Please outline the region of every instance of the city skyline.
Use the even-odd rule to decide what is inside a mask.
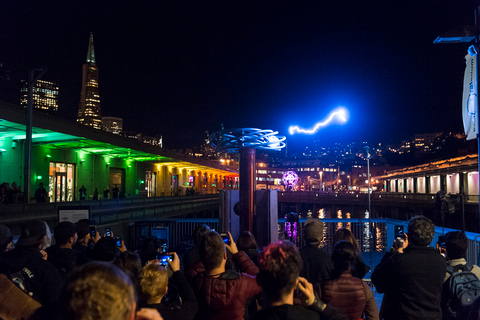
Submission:
[[[380,141],[384,143],[404,140],[418,133],[449,131],[462,132],[461,96],[467,45],[436,46],[432,44],[436,36],[461,25],[473,24],[473,1],[458,2],[425,0],[425,2],[328,4],[322,3],[281,1],[273,3],[266,2],[218,3],[210,6],[193,2],[173,3],[142,1],[134,5],[111,5],[90,1],[75,5],[50,0],[50,5],[27,1],[21,4],[9,0],[0,5],[0,25],[5,32],[0,38],[2,70],[10,70],[10,81],[2,80],[1,100],[16,102],[7,88],[18,84],[17,79],[24,77],[26,68],[48,68],[43,79],[59,84],[59,116],[75,120],[81,88],[80,66],[85,60],[85,44],[91,31],[95,34],[96,58],[101,62],[102,74],[99,80],[103,115],[123,118],[125,130],[163,136],[165,147],[182,148],[200,145],[206,131],[213,132],[222,128],[249,127],[277,130],[286,135],[290,145],[301,144],[307,138],[288,136],[288,125],[297,124],[306,127],[339,105],[346,106],[350,113],[350,121],[342,127],[335,125],[316,134],[315,139],[323,139],[325,143],[353,141]]]

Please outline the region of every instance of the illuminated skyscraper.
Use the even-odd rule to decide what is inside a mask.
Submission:
[[[55,83],[47,81],[42,80],[38,80],[34,82],[33,89],[33,108],[51,114],[58,111],[58,98],[59,88]],[[22,80],[22,84],[21,94],[20,105],[26,108],[27,107],[28,93],[28,86],[26,81]]]
[[[81,123],[87,126],[91,126],[96,129],[102,129],[102,119],[101,114],[98,81],[98,69],[96,65],[93,41],[93,35],[91,32],[90,36],[86,62],[83,66],[82,88],[78,113],[77,122]]]

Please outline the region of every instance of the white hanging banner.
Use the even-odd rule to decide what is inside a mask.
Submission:
[[[477,139],[478,128],[477,115],[477,102],[478,98],[477,91],[478,93],[477,80],[477,70],[476,61],[477,56],[473,56],[468,53],[465,57],[466,63],[466,67],[464,77],[464,84],[462,104],[462,111],[463,121],[465,133],[467,136],[467,140]]]

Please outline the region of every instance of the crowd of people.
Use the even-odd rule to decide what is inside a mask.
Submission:
[[[23,198],[23,193],[21,189],[21,186],[18,186],[15,181],[11,183],[11,185],[7,182],[3,182],[0,186],[0,204],[13,204],[18,203],[23,201],[22,196]]]
[[[42,306],[34,311],[32,319],[226,319],[230,320],[253,319],[441,319],[443,307],[445,320],[451,315],[444,307],[449,298],[443,284],[454,274],[448,272],[447,265],[455,267],[466,264],[465,257],[468,242],[464,233],[454,231],[446,235],[444,258],[437,249],[429,247],[434,235],[434,224],[422,215],[411,219],[403,246],[393,246],[373,272],[372,280],[378,291],[385,292],[380,314],[371,289],[362,279],[370,270],[361,257],[357,241],[349,229],[340,229],[336,231],[334,248],[331,255],[321,249],[324,230],[324,223],[317,219],[308,219],[304,226],[305,246],[300,250],[287,240],[271,243],[260,251],[251,232],[243,231],[235,243],[230,233],[221,235],[204,225],[197,227],[192,234],[195,245],[180,258],[176,252],[162,253],[160,242],[154,237],[145,238],[137,251],[128,251],[122,238],[92,230],[91,220],[81,220],[75,223],[61,222],[55,226],[53,235],[55,244],[49,245],[51,235],[47,224],[40,220],[30,221],[22,226],[20,236],[12,250],[13,238],[8,227],[0,224],[0,272],[26,293],[25,297],[39,302]],[[471,271],[480,277],[480,268],[474,266]],[[474,306],[471,312],[473,320],[478,311]]]

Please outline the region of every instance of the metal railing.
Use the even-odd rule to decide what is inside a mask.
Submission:
[[[280,202],[299,201],[303,201],[314,202],[320,199],[331,199],[361,201],[366,201],[368,198],[368,193],[352,193],[340,192],[306,191],[302,192],[298,191],[293,192],[289,191],[283,191],[278,193],[278,198]],[[435,200],[435,194],[415,193],[378,192],[372,192],[371,195],[372,200],[393,201],[406,201],[431,202]],[[479,195],[465,195],[465,201],[468,203],[478,203]]]
[[[182,251],[182,244],[187,244],[192,242],[192,235],[195,228],[201,225],[207,225],[213,230],[219,230],[219,218],[213,218],[191,219],[185,218],[183,219],[166,219],[162,220],[140,221],[135,223],[135,225],[130,227],[130,238],[135,247],[138,248],[142,240],[147,237],[151,236],[151,232],[152,228],[164,227],[168,228],[168,245],[171,250]]]
[[[369,241],[370,229],[368,219],[321,219],[325,224],[322,246],[327,252],[331,252],[334,245],[333,241],[335,232],[340,228],[345,227],[351,230],[358,242],[362,252],[385,252],[389,250],[393,244],[394,238],[394,225],[403,225],[406,233],[409,221],[404,221],[389,219],[371,219],[373,233],[372,235],[373,247]],[[169,227],[169,246],[173,249],[178,250],[184,242],[191,241],[191,236],[196,227],[203,224],[207,225],[212,229],[220,231],[219,219],[215,218],[205,218],[201,219],[170,219],[146,221],[140,221],[133,225],[130,234],[134,236],[135,246],[138,246],[140,239],[149,236],[151,228],[158,227]],[[304,240],[303,230],[306,219],[299,219],[296,228],[296,234],[292,228],[290,228],[292,234],[288,234],[288,226],[285,219],[279,219],[278,225],[279,239],[287,239],[293,242],[301,249],[304,245]],[[466,258],[468,264],[478,264],[480,245],[480,234],[466,232],[469,243]],[[435,246],[440,235],[456,230],[446,228],[436,227],[434,238],[430,246]]]
[[[352,231],[359,244],[361,251],[366,252],[374,251],[379,252],[384,252],[387,245],[387,219],[372,219],[372,223],[374,250],[371,250],[371,244],[369,240],[370,228],[368,219],[320,219],[325,223],[324,232],[324,238],[321,244],[322,248],[330,253],[333,249],[334,243],[334,235],[337,230],[344,227]],[[299,219],[296,226],[296,238],[293,234],[292,226],[294,229],[295,227],[287,222],[286,219],[279,219],[279,239],[286,239],[291,241],[301,248],[304,246],[304,236],[303,232],[306,219]]]

